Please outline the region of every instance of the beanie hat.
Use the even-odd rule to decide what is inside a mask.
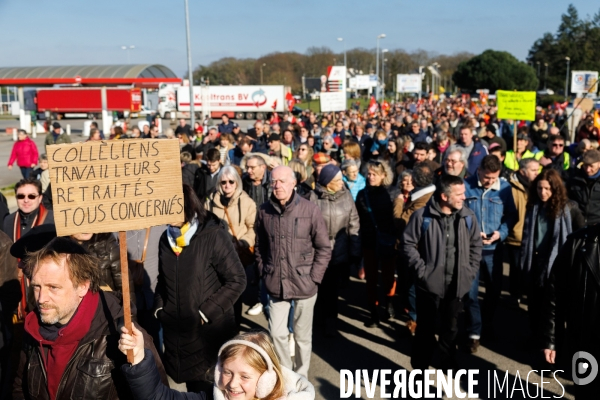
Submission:
[[[336,166],[332,164],[329,164],[324,167],[323,168],[319,174],[318,181],[319,184],[324,187],[328,185],[335,177],[337,174],[341,172],[341,170]]]

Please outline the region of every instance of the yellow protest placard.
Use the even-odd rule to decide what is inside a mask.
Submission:
[[[497,97],[498,115],[498,119],[524,120],[535,121],[536,96],[536,92],[503,91],[499,90],[496,93]]]
[[[138,140],[92,141],[82,143],[51,145],[46,147],[47,152],[56,228],[58,236],[65,236],[77,233],[95,233],[125,231],[145,228],[158,225],[182,222],[184,218],[184,206],[179,144],[177,140],[167,140],[144,139]]]

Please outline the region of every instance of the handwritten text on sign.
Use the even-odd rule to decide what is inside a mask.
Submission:
[[[534,92],[526,92],[504,91],[496,91],[497,96],[498,114],[499,119],[524,120],[535,121],[536,93]]]
[[[184,213],[179,143],[175,140],[145,140],[93,141],[82,143],[47,146],[48,159],[55,220],[58,236],[64,236],[79,233],[94,233],[122,231],[146,228],[152,226],[183,221]]]

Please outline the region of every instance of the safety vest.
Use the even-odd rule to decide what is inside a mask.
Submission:
[[[570,167],[570,155],[567,153],[565,152],[563,153],[564,157],[563,166],[563,170],[568,170]],[[534,157],[535,159],[539,161],[544,155],[544,153],[545,152],[541,151],[537,153],[536,153]],[[540,171],[542,168],[542,166],[540,166]]]
[[[506,152],[504,163],[504,164],[507,168],[512,170],[515,171],[519,170],[519,160],[517,160],[516,154],[513,149]],[[526,150],[523,154],[521,158],[522,159],[532,158],[536,155],[534,153],[528,150]]]

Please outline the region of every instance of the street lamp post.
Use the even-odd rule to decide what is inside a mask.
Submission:
[[[121,46],[121,49],[126,51],[127,53],[127,63],[130,64],[130,50],[132,50],[136,47],[133,45],[129,45],[131,46]]]
[[[267,66],[266,65],[266,63],[263,63],[260,67],[260,77],[261,85],[263,85],[263,67]]]
[[[419,71],[420,81],[421,83],[419,89],[418,96],[418,100],[421,100],[422,89],[423,71],[425,67],[426,66],[419,66]]]
[[[346,48],[345,43],[343,42],[343,38],[337,38],[338,41],[343,43],[344,58],[344,65],[347,69],[347,65]]]
[[[189,22],[189,13],[188,0],[184,0],[185,10],[186,33],[187,51],[188,74],[189,86],[190,108],[190,125],[194,130],[195,122],[195,117],[194,102],[195,104],[194,92],[192,63],[191,52],[191,42]]]
[[[547,81],[548,67],[548,63],[544,63],[545,68],[544,85],[544,90],[547,90]]]
[[[377,97],[379,100],[379,81],[380,77],[379,72],[379,40],[385,38],[386,36],[385,34],[381,34],[377,36],[377,40],[376,57],[376,69],[377,83],[376,90]]]
[[[567,63],[567,68],[565,84],[565,100],[568,99],[568,91],[569,75],[570,59],[571,58],[567,56],[565,59]]]
[[[384,54],[388,52],[390,50],[386,49],[382,49],[382,85],[383,97],[385,100],[385,62],[388,60],[384,58]]]

